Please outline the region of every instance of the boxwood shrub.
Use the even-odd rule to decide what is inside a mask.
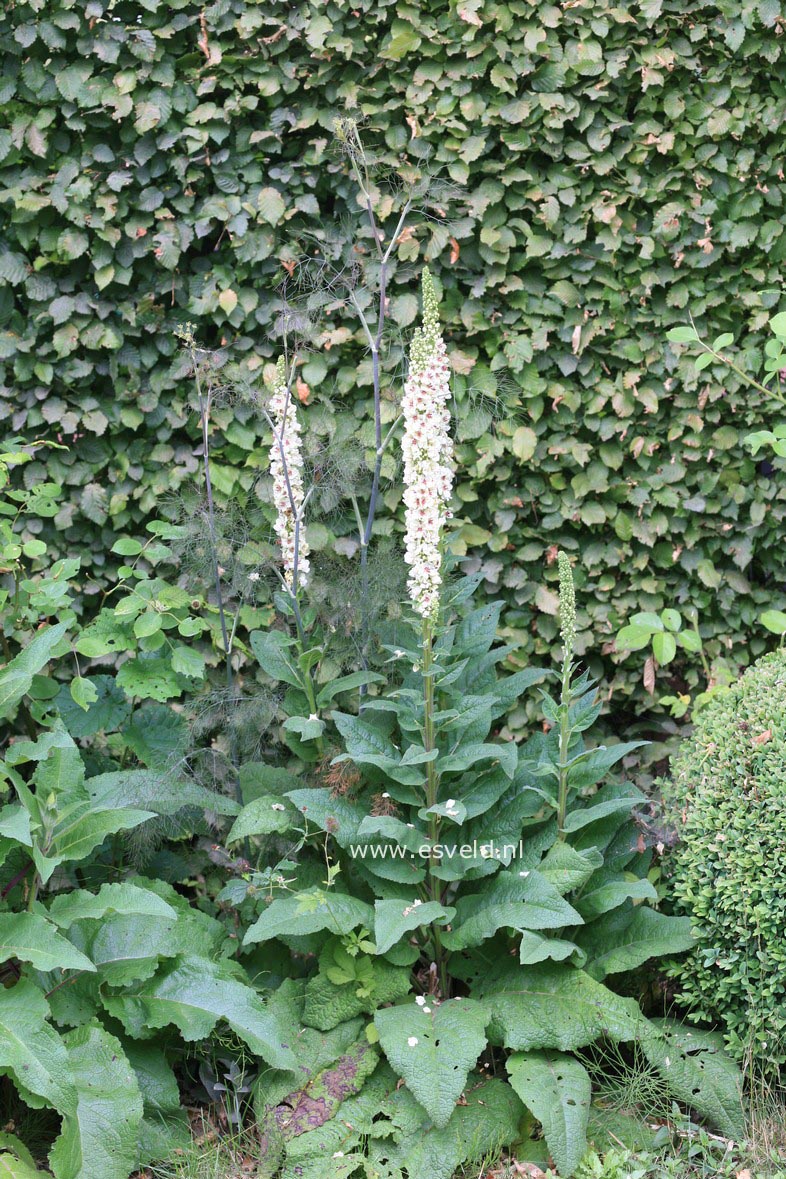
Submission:
[[[683,743],[666,793],[681,839],[670,858],[671,881],[680,911],[691,916],[699,939],[695,950],[672,966],[670,972],[678,982],[678,999],[687,1004],[696,1020],[720,1021],[725,1027],[731,1050],[742,1059],[750,1051],[758,1060],[773,1064],[786,1062],[786,874],[784,870],[784,833],[786,829],[786,652],[781,650],[759,660],[725,694],[716,696],[699,715],[693,734]]]

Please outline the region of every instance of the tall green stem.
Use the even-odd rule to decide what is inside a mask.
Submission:
[[[424,619],[422,634],[422,648],[423,654],[422,671],[424,698],[424,717],[423,734],[424,748],[428,754],[435,749],[434,711],[435,700],[433,666],[433,624],[431,619]],[[434,943],[434,958],[439,974],[442,999],[448,998],[447,960],[442,946],[439,926],[435,922],[431,927]],[[434,807],[438,800],[439,781],[436,766],[436,760],[426,761],[426,804],[428,808]],[[428,889],[431,900],[441,903],[442,883],[433,873],[434,855],[428,861]],[[429,818],[429,836],[432,847],[437,843],[439,832],[439,817],[433,814]]]
[[[558,838],[564,841],[568,801],[569,747],[571,734],[570,723],[571,683],[573,671],[573,657],[576,639],[576,619],[575,590],[570,562],[566,554],[560,550],[558,554],[559,580],[559,615],[563,654],[559,716],[558,795]]]
[[[570,693],[572,665],[571,653],[567,651],[562,664],[560,708],[559,751],[558,768],[559,772],[558,793],[558,838],[564,841],[568,799],[568,769],[570,733]]]

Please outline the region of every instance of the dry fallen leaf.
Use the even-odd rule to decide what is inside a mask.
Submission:
[[[653,657],[649,656],[645,661],[643,677],[643,683],[645,688],[650,694],[654,694],[655,686],[655,665]]]
[[[756,745],[762,745],[768,743],[772,738],[772,729],[768,729],[753,738],[753,743]]]

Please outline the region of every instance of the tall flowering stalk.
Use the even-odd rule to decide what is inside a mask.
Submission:
[[[438,302],[430,272],[425,269],[422,281],[422,326],[416,333],[411,345],[409,373],[402,403],[404,430],[402,445],[404,468],[404,501],[406,508],[406,541],[405,560],[410,568],[408,587],[414,608],[426,621],[433,622],[438,609],[441,583],[442,533],[448,517],[453,478],[449,401],[450,397],[449,370],[446,347],[440,329]]]
[[[558,768],[559,772],[558,793],[558,838],[564,840],[568,793],[568,773],[570,730],[571,683],[573,672],[573,659],[576,637],[576,617],[575,590],[571,566],[567,554],[560,550],[558,554],[559,588],[559,616],[563,655],[561,679],[559,746]]]
[[[404,430],[402,441],[406,535],[405,560],[409,567],[408,588],[413,607],[422,620],[422,668],[424,699],[423,744],[427,754],[435,750],[433,636],[440,600],[443,530],[448,517],[453,478],[449,404],[450,393],[448,356],[440,328],[438,301],[431,276],[426,268],[422,281],[422,325],[412,340],[409,371],[402,403]],[[433,757],[426,761],[426,806],[431,809],[438,803],[439,779]],[[447,974],[439,927],[435,924],[432,928],[436,966],[443,995],[447,995]],[[429,889],[432,901],[441,901],[441,881],[429,870]],[[429,822],[432,846],[438,843],[440,818],[432,813]]]
[[[284,582],[291,593],[296,595],[299,585],[305,584],[309,570],[309,547],[306,539],[303,519],[306,497],[304,492],[301,429],[287,379],[285,359],[281,357],[277,363],[275,380],[270,390],[269,413],[273,431],[273,439],[270,455],[270,469],[273,480],[273,495],[276,517],[274,527],[281,549]]]

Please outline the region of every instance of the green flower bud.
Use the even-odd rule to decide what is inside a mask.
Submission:
[[[575,589],[570,561],[566,553],[561,550],[558,554],[559,584],[559,608],[560,630],[563,646],[566,657],[572,656],[575,644],[576,634],[576,620]]]

